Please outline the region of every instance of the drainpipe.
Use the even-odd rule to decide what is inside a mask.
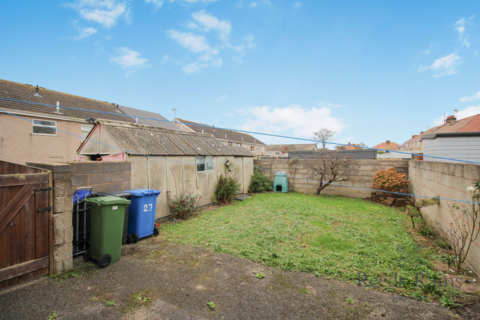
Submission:
[[[150,179],[150,159],[149,161],[150,156],[147,156],[147,170],[148,182],[148,186],[149,190],[151,188]]]
[[[183,154],[181,157],[182,176],[182,192],[186,191],[185,190],[184,185],[184,167],[183,158]]]

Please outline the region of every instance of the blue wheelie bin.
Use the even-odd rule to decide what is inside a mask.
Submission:
[[[132,242],[135,243],[140,239],[153,235],[157,236],[159,234],[159,230],[154,226],[157,201],[160,191],[149,189],[136,189],[124,191],[133,195],[129,208],[128,227],[128,232],[132,237]]]

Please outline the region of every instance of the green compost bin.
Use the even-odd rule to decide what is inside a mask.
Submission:
[[[96,260],[100,268],[104,268],[112,262],[120,260],[124,223],[125,210],[132,201],[123,198],[112,196],[104,196],[106,197],[89,198],[85,200],[90,206],[91,216],[91,233],[90,250],[85,253],[84,258],[87,261],[91,259]]]
[[[288,186],[288,182],[287,175],[285,172],[277,172],[275,175],[273,187],[274,192],[281,192],[285,193],[289,192]]]

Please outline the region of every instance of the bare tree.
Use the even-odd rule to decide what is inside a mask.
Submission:
[[[324,149],[312,158],[305,160],[305,167],[309,174],[309,178],[320,182],[316,191],[316,195],[320,194],[322,190],[329,186],[332,183],[336,181],[343,181],[348,180],[357,164],[356,160],[350,156],[344,156],[337,151],[332,151]]]
[[[447,238],[454,251],[455,258],[455,264],[459,272],[468,255],[471,245],[478,237],[480,232],[480,219],[479,215],[480,211],[480,203],[478,202],[480,198],[478,182],[474,186],[468,187],[468,191],[470,191],[472,202],[462,205],[461,207],[456,204],[452,206],[453,210],[452,214],[453,222],[449,231],[447,234]]]
[[[315,132],[314,131],[314,135],[313,139],[320,141],[322,144],[322,149],[325,150],[326,148],[326,142],[328,142],[336,132],[335,131],[324,128],[321,128],[319,131]]]
[[[288,146],[284,145],[280,147],[281,156],[282,155],[288,153],[290,151],[294,151]]]

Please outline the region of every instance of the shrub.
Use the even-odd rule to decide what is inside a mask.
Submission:
[[[249,187],[250,192],[259,193],[267,191],[272,191],[273,189],[273,183],[271,180],[256,169],[255,169],[254,173],[251,178],[251,183]]]
[[[372,188],[378,190],[394,192],[406,192],[409,181],[406,177],[406,174],[398,173],[395,168],[389,168],[389,169],[377,171],[373,179],[373,183]]]
[[[222,174],[218,181],[214,196],[212,200],[215,202],[226,203],[232,202],[236,197],[240,189],[240,185],[237,180],[231,177],[224,178]]]
[[[177,219],[188,219],[192,215],[196,208],[196,203],[199,199],[198,195],[194,196],[190,193],[186,192],[182,192],[181,194],[176,196],[171,202],[171,206],[173,210],[173,217]]]

